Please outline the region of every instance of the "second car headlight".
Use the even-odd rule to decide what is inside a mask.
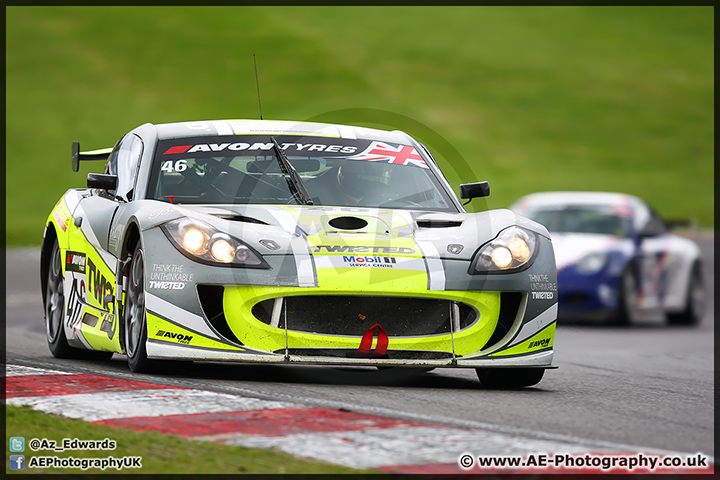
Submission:
[[[188,218],[181,218],[161,225],[162,230],[173,244],[179,251],[193,260],[212,265],[254,268],[271,268],[259,253],[241,241],[227,234],[204,222]]]
[[[587,275],[594,274],[602,270],[607,262],[607,254],[604,252],[594,252],[587,255],[576,264],[576,269],[579,273]]]
[[[502,272],[519,268],[529,263],[536,251],[537,240],[534,233],[520,227],[510,227],[505,229],[493,240],[482,246],[476,253],[469,272],[471,274]]]

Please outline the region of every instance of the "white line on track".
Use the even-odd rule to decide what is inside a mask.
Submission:
[[[26,397],[16,397],[7,399],[7,405],[27,405],[44,412],[92,421],[97,421],[116,418],[123,418],[153,416],[182,415],[187,414],[287,408],[295,407],[295,404],[263,400],[249,397],[192,389],[154,389],[152,390],[135,390],[115,392],[102,392],[87,394],[78,394]]]
[[[274,448],[292,454],[356,468],[376,468],[389,466],[437,463],[456,463],[463,452],[471,452],[475,455],[494,455],[498,456],[513,455],[525,456],[544,452],[563,453],[583,453],[589,450],[579,446],[541,440],[535,440],[470,429],[426,427],[405,427],[380,430],[301,434],[277,437],[244,436],[224,439],[223,443],[252,448]]]
[[[72,373],[64,372],[62,371],[31,367],[14,365],[6,365],[6,376],[9,377],[17,376],[40,375],[75,375]]]

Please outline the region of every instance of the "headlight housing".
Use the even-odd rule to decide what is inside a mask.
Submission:
[[[576,265],[577,272],[585,275],[589,275],[597,273],[603,269],[607,263],[608,255],[604,252],[593,252],[582,258]]]
[[[209,265],[269,269],[269,265],[258,252],[240,240],[229,235],[204,222],[188,218],[180,218],[159,226],[171,242],[179,251],[192,260]]]
[[[537,238],[535,233],[520,227],[513,226],[502,230],[496,238],[480,247],[475,254],[468,273],[472,274],[509,272],[529,266],[537,251]]]

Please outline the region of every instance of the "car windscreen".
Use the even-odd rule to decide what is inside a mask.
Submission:
[[[554,207],[548,206],[536,208],[530,207],[519,213],[545,226],[550,232],[561,233],[579,233],[604,234],[625,237],[629,235],[631,227],[629,210],[624,207],[601,205],[567,205]]]
[[[323,137],[304,137],[281,135],[238,135],[234,136],[181,138],[159,141],[153,164],[147,197],[178,204],[301,204],[301,200],[278,159],[278,152],[273,143],[273,137],[297,173],[313,204],[323,206],[352,206],[372,208],[393,208],[456,212],[457,209],[422,155],[412,146],[369,140],[358,140]]]

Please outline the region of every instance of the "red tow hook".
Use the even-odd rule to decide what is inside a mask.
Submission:
[[[380,357],[386,355],[388,344],[388,336],[380,324],[375,324],[366,331],[362,338],[359,349],[356,351],[354,356],[363,357]],[[376,347],[370,352],[375,334],[378,337]]]

